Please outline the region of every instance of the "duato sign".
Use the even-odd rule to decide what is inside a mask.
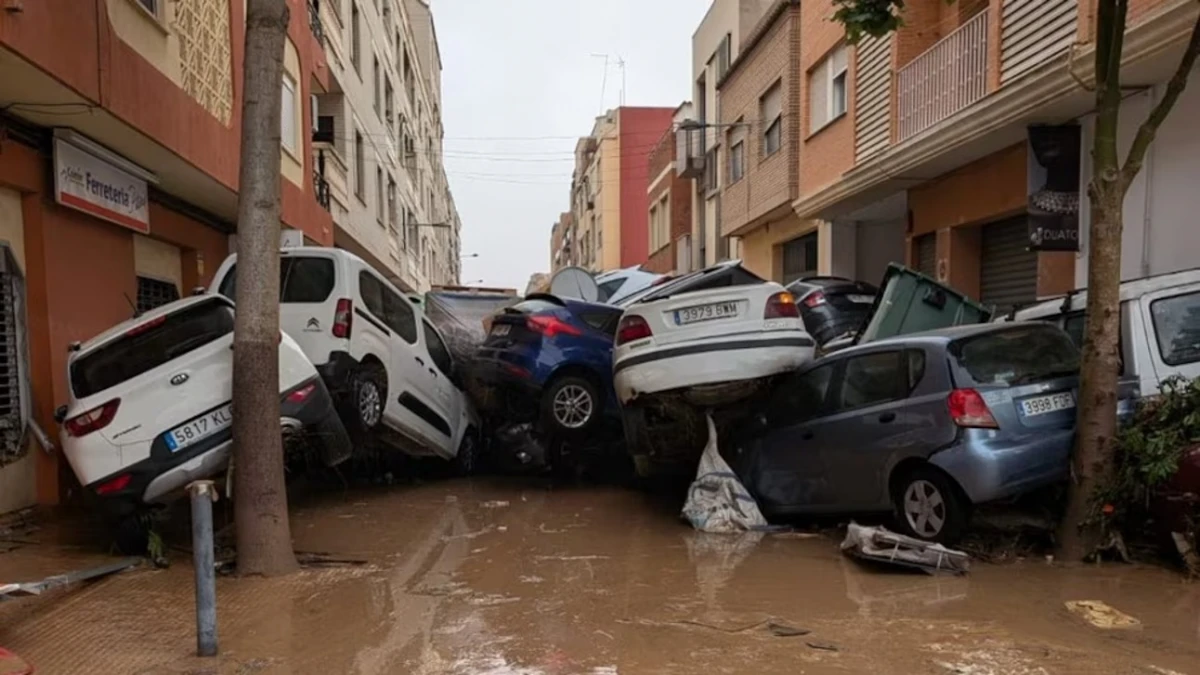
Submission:
[[[86,151],[57,137],[54,141],[55,179],[56,201],[60,204],[117,224],[143,234],[150,232],[147,183]]]

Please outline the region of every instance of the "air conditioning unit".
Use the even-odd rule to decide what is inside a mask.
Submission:
[[[684,178],[699,178],[703,176],[705,171],[704,126],[693,120],[684,120],[676,131],[676,176]]]

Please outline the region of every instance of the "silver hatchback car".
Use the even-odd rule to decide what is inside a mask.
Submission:
[[[764,510],[776,514],[851,514],[894,510],[901,527],[914,537],[941,542],[954,542],[968,524],[973,505],[1006,498],[1066,479],[1075,426],[1079,352],[1066,333],[1051,324],[980,324],[892,338],[840,351],[805,366],[776,387],[762,411],[733,433],[732,458],[737,470]]]

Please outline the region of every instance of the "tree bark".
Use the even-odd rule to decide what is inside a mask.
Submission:
[[[237,250],[237,271],[233,385],[234,503],[239,574],[271,576],[285,574],[298,568],[291,543],[284,475],[282,438],[280,429],[279,348],[280,341],[279,302],[281,88],[283,61],[289,15],[287,0],[247,0]]]

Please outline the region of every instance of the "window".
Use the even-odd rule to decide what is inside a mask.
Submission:
[[[363,136],[360,131],[356,130],[355,133],[355,193],[359,200],[365,203],[365,152]]]
[[[281,103],[281,142],[283,147],[291,153],[295,153],[297,144],[297,133],[296,114],[297,110],[296,89],[296,84],[289,74],[285,73],[282,80]]]
[[[139,314],[180,299],[178,288],[174,282],[138,276],[137,281],[137,288],[136,307]]]
[[[732,184],[738,182],[744,177],[745,171],[745,146],[744,141],[739,140],[732,144],[729,153],[729,183]]]
[[[384,105],[384,120],[390,135],[394,137],[395,131],[395,127],[393,123],[395,118],[394,93],[390,79],[385,74],[384,79],[384,94],[385,98]]]
[[[137,377],[233,332],[234,324],[234,310],[223,300],[214,299],[168,315],[161,323],[149,324],[145,330],[117,338],[83,355],[72,363],[69,375],[71,386],[76,398],[85,398]]]
[[[161,0],[137,0],[138,4],[157,19],[162,19],[161,10]]]
[[[373,58],[373,78],[372,82],[373,94],[373,108],[377,116],[382,113],[382,80],[383,78],[379,61],[377,56]]]
[[[397,211],[396,198],[397,186],[393,178],[389,177],[387,191],[387,201],[388,223],[393,230],[398,230],[397,217]]]
[[[357,73],[361,76],[361,37],[360,12],[357,3],[352,3],[351,20],[351,61]]]
[[[1080,357],[1079,350],[1059,328],[1039,322],[1032,322],[1025,324],[1016,324],[1010,328],[987,332],[953,341],[947,349],[955,366],[954,381],[962,386],[1015,386],[1074,374],[1078,372]]]
[[[817,232],[796,238],[783,244],[782,251],[783,283],[787,284],[803,276],[816,274],[818,266],[818,254],[819,238]]]
[[[385,215],[384,210],[385,206],[384,189],[384,181],[382,168],[377,166],[376,175],[375,197],[377,222],[381,225],[384,225],[384,221]],[[379,163],[377,157],[377,164]]]
[[[716,61],[717,73],[717,80],[719,81],[726,75],[731,63],[731,33],[727,33],[718,47],[714,57]]]
[[[782,101],[781,84],[779,80],[764,93],[760,101],[760,118],[763,130],[762,147],[762,156],[767,157],[772,155],[780,149],[782,138]]]
[[[1153,324],[1161,357],[1166,365],[1177,366],[1200,361],[1200,293],[1189,293],[1152,301],[1150,308]]]
[[[428,321],[422,320],[423,330],[426,343],[426,348],[432,360],[438,369],[447,377],[451,377],[453,368],[453,362],[449,352],[444,342],[441,337]]]
[[[904,387],[907,382],[907,372],[901,370],[900,352],[888,351],[868,354],[851,358],[847,360],[835,409],[840,412],[884,403],[902,398],[904,394]]]
[[[814,133],[843,115],[847,110],[847,50],[845,45],[839,45],[809,73],[809,132]]]
[[[412,305],[405,297],[381,285],[384,316],[384,321],[397,335],[410,344],[415,344],[417,340],[415,314]]]
[[[650,216],[650,253],[655,252],[667,245],[670,238],[670,216],[669,193],[661,198],[651,207]]]
[[[0,324],[0,406],[0,465],[27,455],[29,446],[25,434],[30,406],[29,372],[27,338],[25,319],[26,298],[24,277],[10,247],[0,244]]]
[[[321,257],[282,256],[280,262],[280,299],[283,304],[304,303],[322,303],[332,294],[335,284],[335,268],[332,259]],[[236,300],[236,276],[237,268],[235,263],[220,284],[219,293],[232,300]]]
[[[710,193],[717,190],[719,184],[718,179],[718,167],[717,163],[719,154],[715,147],[707,151],[706,156],[704,170],[704,188],[706,192]]]
[[[598,285],[598,298],[600,302],[605,302],[628,280],[627,277],[619,277],[604,282]]]
[[[766,415],[769,425],[776,427],[784,427],[801,423],[820,416],[824,412],[826,398],[835,364],[827,364],[785,380],[769,402]]]

